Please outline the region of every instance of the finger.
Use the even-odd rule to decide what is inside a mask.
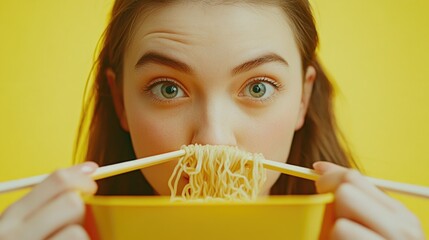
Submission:
[[[383,240],[384,238],[367,228],[357,223],[344,218],[339,218],[335,223],[332,229],[330,238],[333,240],[341,240],[345,239],[354,240],[363,240],[361,239],[370,240]]]
[[[79,224],[82,222],[85,210],[83,202],[80,197],[79,194],[73,191],[69,191],[60,195],[49,203],[33,214],[31,215],[22,223],[23,229],[31,229],[31,231],[27,230],[25,231],[24,236],[26,234],[33,239],[44,239],[52,234],[70,224]]]
[[[57,171],[50,175],[46,180],[34,187],[34,189],[20,200],[16,202],[12,205],[4,212],[3,216],[11,221],[22,221],[27,216],[31,214],[35,211],[40,208],[53,198],[66,191],[72,190],[76,190],[91,194],[96,192],[97,186],[94,180],[93,181],[89,175],[95,171],[98,165],[90,161],[85,163],[80,164],[70,168]]]
[[[350,183],[354,185],[372,197],[384,206],[389,208],[393,210],[399,209],[405,210],[400,203],[395,200],[391,198],[382,191],[375,186],[362,176],[357,170],[344,168],[334,164],[326,162],[317,162],[319,163],[314,165],[316,172],[321,173],[321,177],[316,182],[316,187],[320,193],[331,192],[335,192],[338,187],[343,183]]]
[[[344,183],[335,191],[335,211],[337,218],[346,218],[358,223],[365,227],[371,229],[387,239],[395,239],[395,231],[401,228],[400,223],[402,220],[387,208],[383,207],[383,205],[374,200],[359,188],[349,183]]]
[[[74,239],[84,240],[89,239],[89,237],[85,230],[84,230],[82,226],[75,224],[77,225],[70,225],[60,231],[48,239],[51,240],[76,240]]]

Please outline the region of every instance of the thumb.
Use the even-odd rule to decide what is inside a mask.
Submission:
[[[320,162],[315,162],[313,165],[314,170],[319,174],[321,175],[332,172],[337,171],[344,171],[347,169],[345,168],[330,162],[322,161],[318,161]]]

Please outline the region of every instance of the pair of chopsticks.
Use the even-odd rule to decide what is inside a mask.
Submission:
[[[182,149],[175,151],[130,161],[104,166],[99,168],[90,176],[95,180],[101,179],[131,171],[148,167],[159,164],[164,163],[185,155],[186,151]],[[364,177],[370,182],[381,189],[406,194],[427,198],[429,198],[429,187],[420,186],[369,177]],[[267,169],[274,170],[286,174],[314,181],[318,179],[320,175],[315,172],[314,170],[302,167],[279,162],[268,160],[262,160],[263,166]],[[33,186],[41,182],[48,177],[48,174],[0,183],[0,193],[12,191]]]

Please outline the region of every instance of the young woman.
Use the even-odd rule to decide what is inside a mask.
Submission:
[[[5,211],[0,220],[0,236],[7,238],[83,238],[88,237],[80,224],[84,214],[82,202],[75,191],[95,193],[97,186],[88,176],[96,169],[96,164],[105,165],[175,150],[186,144],[233,145],[248,151],[262,153],[267,159],[315,168],[322,176],[315,184],[311,182],[268,171],[268,179],[261,194],[299,194],[334,191],[336,219],[331,235],[333,239],[424,239],[418,219],[404,207],[367,182],[357,171],[344,168],[355,166],[341,143],[332,110],[332,87],[322,70],[315,54],[318,38],[309,3],[305,0],[285,1],[277,0],[253,1],[151,1],[117,0],[113,8],[110,22],[105,32],[95,72],[95,78],[82,119],[78,140],[78,149],[87,162],[55,173],[26,196]],[[121,194],[132,195],[169,194],[167,182],[176,163],[170,162],[108,179],[99,182],[98,194],[116,195]]]

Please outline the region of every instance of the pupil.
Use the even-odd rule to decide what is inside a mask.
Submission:
[[[168,86],[166,89],[167,94],[173,94],[177,91],[176,90],[175,86]]]
[[[253,92],[256,93],[260,93],[261,89],[260,84],[257,84],[253,86]]]

